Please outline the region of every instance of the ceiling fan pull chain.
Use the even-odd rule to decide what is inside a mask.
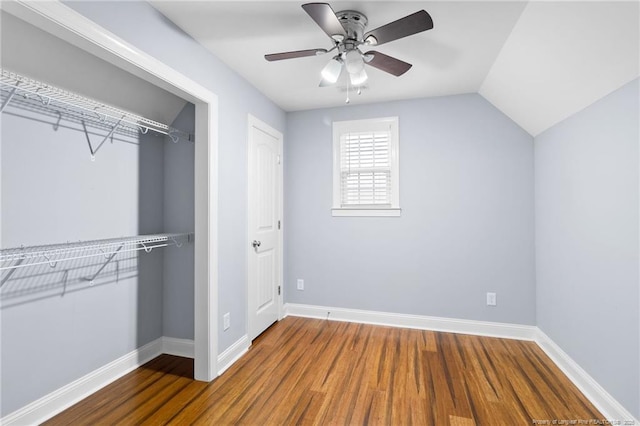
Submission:
[[[350,101],[349,96],[349,92],[350,82],[348,78],[347,80],[347,95],[345,103],[348,104],[349,104]]]

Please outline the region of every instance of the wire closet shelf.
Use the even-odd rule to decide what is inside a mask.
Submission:
[[[154,249],[171,246],[182,247],[184,243],[190,243],[193,239],[193,233],[168,233],[164,234],[145,235],[129,237],[73,242],[59,244],[45,245],[0,249],[0,271],[8,270],[1,282],[3,284],[7,281],[12,273],[19,268],[48,264],[51,268],[55,268],[59,262],[96,257],[103,257],[106,261],[103,267],[90,279],[92,280],[119,253],[131,252],[143,250],[148,253]]]
[[[164,124],[65,90],[21,75],[5,69],[0,68],[1,72],[0,81],[1,96],[0,113],[12,102],[21,108],[46,114],[54,118],[59,125],[63,117],[67,120],[83,125],[88,124],[94,127],[104,129],[109,131],[107,138],[115,133],[130,136],[136,136],[140,133],[145,134],[151,131],[169,136],[174,143],[180,140],[194,141],[191,134]],[[58,129],[56,124],[53,129]]]
[[[0,249],[0,270],[5,270],[45,264],[52,266],[59,262],[98,256],[106,256],[116,253],[144,250],[148,253],[157,248],[173,245],[180,247],[186,242],[191,242],[194,236],[190,233],[172,233],[166,234],[145,235],[130,237],[94,240],[35,246],[27,246],[4,249]],[[17,261],[21,263],[16,265]]]

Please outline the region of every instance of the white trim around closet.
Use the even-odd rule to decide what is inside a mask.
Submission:
[[[195,104],[196,109],[195,128],[195,273],[195,331],[194,347],[195,359],[195,376],[197,380],[210,381],[217,377],[218,333],[217,323],[218,265],[217,217],[218,207],[218,100],[217,95],[153,57],[106,30],[59,1],[33,2],[22,0],[13,0],[0,3],[3,10],[106,61],[186,100]]]

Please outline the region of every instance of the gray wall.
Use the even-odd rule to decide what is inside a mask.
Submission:
[[[162,253],[156,250],[151,253],[123,253],[100,274],[92,287],[81,278],[95,274],[102,264],[103,259],[95,258],[58,263],[54,269],[46,265],[20,269],[2,287],[0,294],[1,312],[2,416],[98,368],[162,335]],[[64,128],[54,131],[51,125],[33,120],[44,118],[39,114],[31,114],[29,119],[4,113],[2,117],[2,187],[1,246],[5,248],[152,233],[162,231],[163,138],[149,135],[139,140],[128,138],[106,143],[91,163],[84,133]],[[9,106],[7,112],[23,113]],[[148,215],[139,205],[155,213]]]
[[[247,114],[251,114],[278,130],[284,132],[286,116],[284,112],[247,82],[146,2],[93,1],[89,2],[64,2],[69,6],[110,31],[186,75],[219,96],[219,156],[222,160],[219,164],[219,252],[219,351],[223,351],[246,333],[247,300],[246,251],[248,242],[247,227]],[[222,331],[222,314],[231,312],[231,329]],[[186,326],[176,326],[175,331],[186,330]],[[184,312],[184,318],[189,317],[190,312]]]
[[[285,150],[285,298],[287,302],[535,325],[533,182],[533,138],[479,96],[473,94],[436,98],[288,113]],[[372,218],[332,217],[332,121],[381,117],[398,115],[400,139],[400,218]],[[486,307],[485,294],[488,290],[497,292],[498,307]],[[305,279],[305,291],[296,290],[296,278]]]
[[[535,138],[535,164],[537,319],[539,327],[636,417],[640,419],[640,395],[639,238],[638,220],[640,216],[639,207],[639,82],[635,80]]]
[[[164,250],[164,275],[162,320],[163,336],[187,339],[194,339],[194,244],[185,244],[181,248],[171,247]],[[168,136],[164,145],[164,228],[169,232],[194,232],[194,165],[195,143],[172,143]],[[195,105],[187,104],[173,123],[173,127],[193,134],[195,130]]]

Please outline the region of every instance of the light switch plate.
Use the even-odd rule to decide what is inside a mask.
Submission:
[[[227,313],[223,315],[223,329],[226,330],[230,328],[230,313]]]

